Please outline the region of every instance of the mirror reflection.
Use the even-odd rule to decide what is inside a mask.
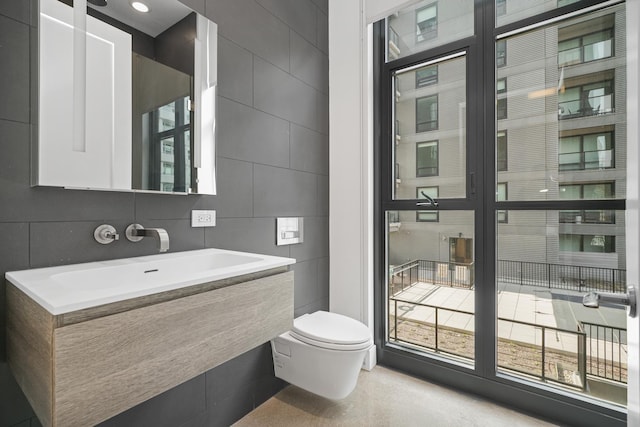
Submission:
[[[145,7],[123,0],[85,0],[44,0],[40,0],[40,122],[37,184],[81,188],[215,194],[214,145],[216,65],[215,25],[176,0],[143,0]],[[78,10],[87,14],[80,17]]]

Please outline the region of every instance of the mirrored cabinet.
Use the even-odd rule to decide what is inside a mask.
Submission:
[[[211,194],[216,193],[215,170],[215,98],[217,78],[217,25],[176,0],[146,0],[147,11],[134,10],[130,1],[64,0],[40,0],[38,50],[38,133],[33,145],[33,185],[102,190]]]

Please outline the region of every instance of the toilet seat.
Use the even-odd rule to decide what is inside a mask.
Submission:
[[[359,350],[367,348],[372,345],[372,338],[369,330],[365,325],[358,321],[348,317],[335,313],[331,313],[324,311],[318,311],[311,314],[306,314],[295,319],[290,335],[295,338],[307,344],[327,349],[338,350]]]

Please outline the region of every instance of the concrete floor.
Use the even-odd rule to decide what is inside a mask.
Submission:
[[[527,427],[532,426],[551,426],[555,425],[501,406],[476,396],[460,392],[411,377],[377,365],[371,372],[361,371],[357,387],[351,395],[341,401],[334,401],[321,398],[294,386],[289,386],[234,424],[235,427],[296,426],[428,426],[432,427],[447,426]]]

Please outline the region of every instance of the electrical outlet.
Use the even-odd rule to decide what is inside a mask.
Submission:
[[[191,227],[212,227],[216,225],[216,210],[192,210],[191,217]]]

